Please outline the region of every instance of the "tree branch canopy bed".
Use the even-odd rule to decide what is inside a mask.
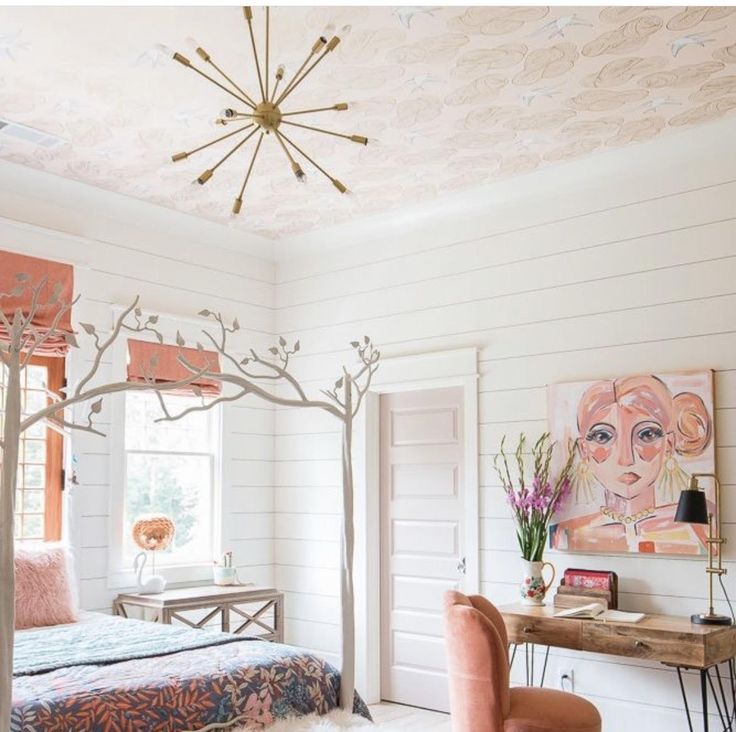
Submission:
[[[144,315],[137,299],[114,318],[109,335],[100,334],[90,322],[77,324],[91,342],[94,355],[86,375],[57,394],[47,391],[47,404],[27,415],[22,405],[21,378],[35,352],[48,348],[60,354],[80,347],[72,323],[73,270],[69,266],[0,251],[0,362],[7,373],[0,451],[0,588],[0,728],[18,732],[109,732],[210,730],[238,725],[260,730],[280,718],[326,712],[335,707],[369,716],[366,706],[355,697],[355,628],[353,586],[354,559],[352,442],[354,421],[381,357],[368,336],[350,343],[358,363],[352,372],[345,367],[332,388],[321,391],[324,398],[311,399],[289,369],[290,361],[300,350],[299,340],[289,345],[282,336],[263,358],[254,349],[244,358],[229,346],[228,337],[241,329],[237,318],[227,322],[221,314],[204,309],[198,315],[217,329],[213,333],[204,328],[201,335],[216,351],[211,360],[201,343],[190,349],[177,331],[175,345],[167,346],[157,328],[158,315]],[[157,421],[176,421],[190,413],[249,396],[277,406],[323,410],[341,422],[342,503],[343,513],[340,554],[341,630],[341,669],[339,673],[319,657],[288,646],[227,635],[217,635],[111,617],[94,623],[67,623],[20,632],[14,644],[15,630],[44,623],[17,624],[14,517],[21,435],[37,422],[64,432],[80,431],[102,436],[94,422],[102,409],[102,399],[110,394],[146,390],[157,393],[162,415]],[[150,357],[136,378],[112,383],[99,379],[99,367],[117,339],[130,335],[149,337]],[[192,391],[202,402],[175,414],[160,393],[176,393],[183,388]],[[157,378],[163,347],[174,352],[175,377]],[[87,418],[74,418],[72,406],[87,409]],[[219,358],[228,370],[220,371]]]

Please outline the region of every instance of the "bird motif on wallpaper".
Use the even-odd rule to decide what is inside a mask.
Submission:
[[[441,83],[443,80],[436,76],[429,73],[416,75],[405,80],[404,85],[410,85],[412,93],[426,90],[425,88],[427,84]]]
[[[19,40],[22,34],[22,30],[17,32],[0,35],[0,58],[4,57],[9,60],[14,62],[17,60],[16,55],[19,51],[25,51],[30,49],[30,43]]]
[[[671,48],[673,57],[677,57],[684,48],[694,45],[699,46],[704,48],[706,43],[711,43],[715,41],[715,38],[706,38],[707,33],[693,33],[678,38],[671,42]],[[724,28],[720,28],[710,32],[712,33],[716,33],[724,30]]]
[[[532,102],[541,97],[550,99],[560,92],[554,87],[540,87],[529,90],[520,96],[523,104],[528,107],[531,106]]]
[[[416,16],[427,15],[434,17],[433,13],[441,9],[440,7],[428,6],[402,6],[397,8],[393,11],[401,23],[407,28],[411,28],[411,23]]]
[[[638,107],[645,112],[643,113],[657,112],[661,107],[668,106],[682,106],[680,102],[669,97],[658,97],[647,101]]]
[[[562,16],[547,23],[539,28],[533,35],[545,34],[549,33],[548,37],[550,40],[556,37],[564,38],[566,29],[570,27],[579,26],[592,27],[592,24],[579,17],[576,13],[572,15]]]

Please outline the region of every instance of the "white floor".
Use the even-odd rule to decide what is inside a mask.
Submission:
[[[417,708],[383,702],[369,707],[375,722],[401,722],[401,728],[410,731],[419,732],[425,730],[431,730],[431,732],[451,732],[449,715]]]

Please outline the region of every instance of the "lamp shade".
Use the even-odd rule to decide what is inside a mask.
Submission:
[[[703,491],[695,489],[686,489],[681,491],[677,509],[674,521],[679,522],[701,524],[708,524],[708,510],[706,502],[706,497]]]

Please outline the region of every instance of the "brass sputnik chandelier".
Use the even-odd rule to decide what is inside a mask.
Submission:
[[[191,150],[171,155],[175,163],[228,139],[241,138],[223,157],[197,177],[196,182],[203,185],[213,177],[217,169],[252,138],[258,135],[240,190],[233,203],[232,212],[237,215],[241,211],[244,194],[265,134],[277,141],[298,181],[305,182],[306,176],[297,158],[301,156],[326,177],[340,193],[344,193],[348,190],[341,181],[332,176],[288,136],[283,130],[284,125],[338,137],[366,146],[369,139],[360,135],[350,135],[292,121],[290,117],[328,111],[343,111],[348,109],[346,102],[324,107],[286,111],[282,105],[319,63],[339,45],[341,39],[336,35],[329,39],[321,35],[313,45],[305,61],[279,93],[279,88],[286,72],[283,65],[277,66],[273,88],[269,84],[270,9],[265,7],[265,41],[264,74],[262,71],[253,26],[253,11],[248,5],[242,10],[248,27],[259,85],[260,101],[256,100],[233,81],[215,62],[207,51],[197,45],[196,53],[203,62],[211,67],[224,83],[198,68],[185,55],[165,49],[176,61],[193,71],[245,105],[244,109],[225,108],[215,123],[226,126],[236,124],[238,128]]]

